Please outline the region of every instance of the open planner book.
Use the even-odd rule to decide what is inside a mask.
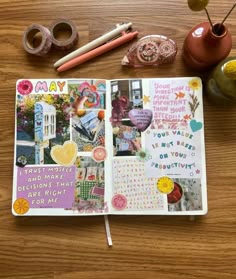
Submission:
[[[201,215],[207,213],[207,203],[202,88],[201,80],[197,77],[185,77],[183,78],[127,79],[101,80],[95,79],[40,79],[18,80],[16,84],[16,115],[14,172],[12,211],[14,215],[105,215],[109,214]]]

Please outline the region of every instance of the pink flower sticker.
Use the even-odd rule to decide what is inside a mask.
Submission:
[[[126,208],[127,204],[127,200],[125,196],[121,194],[116,194],[112,199],[112,205],[115,209],[120,210],[122,210]]]
[[[107,155],[106,149],[102,146],[97,146],[99,147],[95,147],[92,151],[92,155],[93,159],[97,162],[101,162],[105,160]]]
[[[19,82],[17,86],[17,91],[22,95],[28,95],[32,92],[33,88],[33,87],[32,83],[28,80],[23,80]]]

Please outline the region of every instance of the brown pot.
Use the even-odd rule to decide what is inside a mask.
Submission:
[[[213,66],[228,56],[232,48],[232,38],[225,25],[215,24],[212,28],[209,22],[203,22],[193,27],[186,37],[184,42],[183,49],[183,58],[186,64],[190,67],[196,70],[209,70]]]

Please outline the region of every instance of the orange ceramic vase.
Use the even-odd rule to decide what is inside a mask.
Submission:
[[[199,24],[192,28],[192,29],[186,37],[184,42],[183,49],[183,58],[186,64],[193,69],[198,70],[208,70],[222,60],[227,57],[231,50],[232,46],[232,38],[225,25],[215,24],[212,28],[209,22],[204,22]]]

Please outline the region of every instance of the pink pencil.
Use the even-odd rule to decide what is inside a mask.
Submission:
[[[135,32],[125,33],[122,34],[122,36],[112,41],[107,43],[88,52],[71,60],[60,66],[57,70],[59,72],[65,71],[83,63],[111,50],[131,40],[136,36],[138,35],[138,32],[136,30]]]

